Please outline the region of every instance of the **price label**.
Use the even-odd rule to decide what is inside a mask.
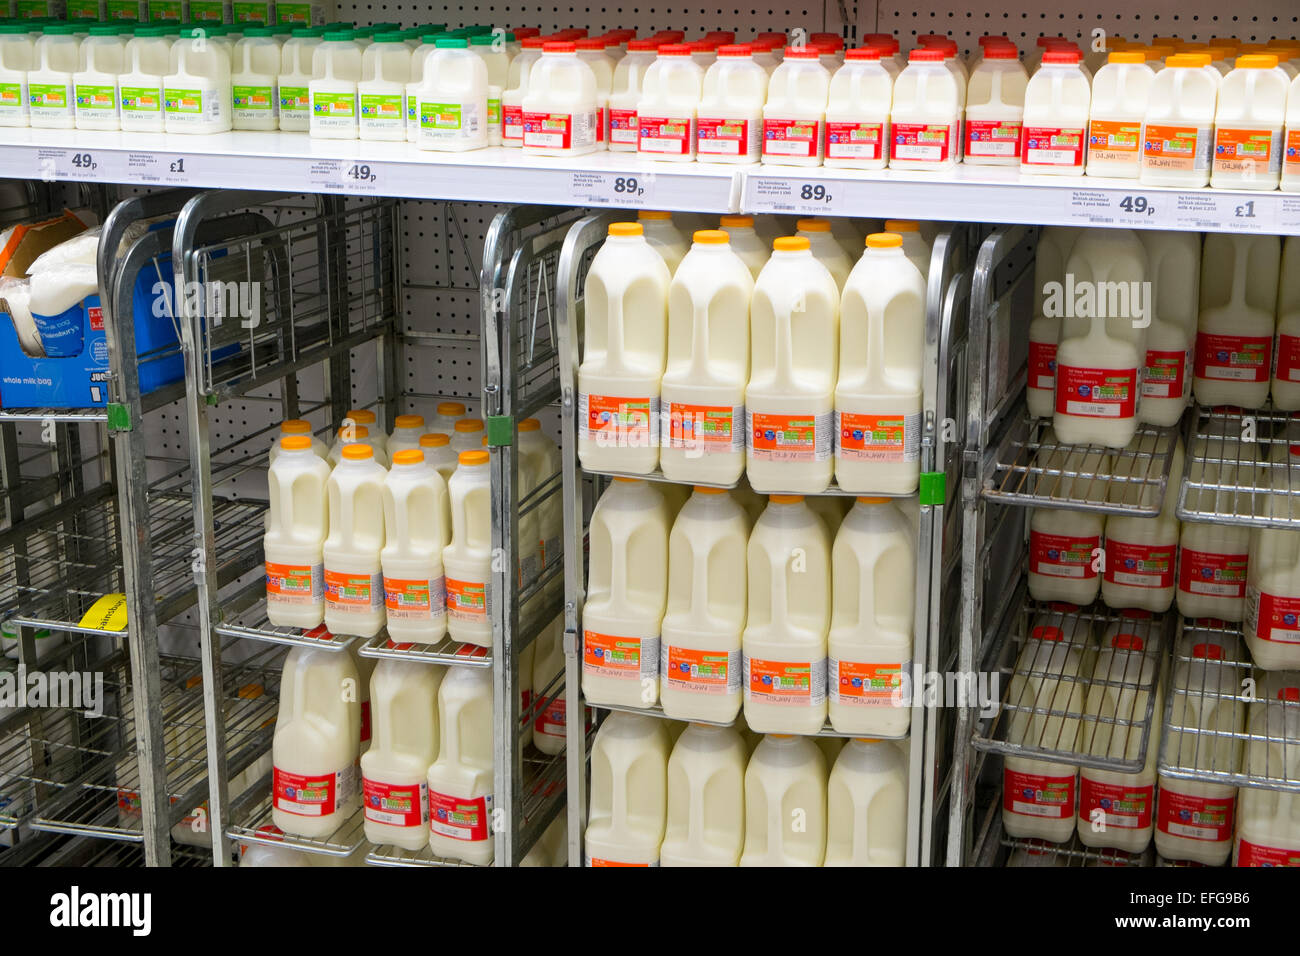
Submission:
[[[842,193],[848,187],[845,182],[826,182],[761,176],[749,178],[752,188],[746,207],[766,212],[805,214],[840,214],[836,211],[845,205]]]
[[[1129,225],[1151,227],[1162,222],[1168,222],[1165,205],[1172,198],[1159,194],[1116,192],[1098,189],[1071,189],[1066,198],[1066,215],[1071,221],[1095,225]]]
[[[1174,193],[1176,223],[1181,226],[1205,230],[1223,230],[1261,233],[1274,231],[1277,217],[1277,208],[1273,198],[1264,196],[1245,198],[1240,195],[1222,195],[1208,189],[1203,192]]]
[[[374,194],[378,192],[381,180],[379,164],[350,160],[314,160],[309,163],[307,173],[309,183],[326,190],[351,193]]]
[[[1276,215],[1278,228],[1292,234],[1300,234],[1300,196],[1287,196],[1283,195],[1275,198]]]
[[[194,161],[192,157],[184,157],[173,154],[131,151],[126,154],[126,175],[130,181],[148,184],[189,185],[194,181]]]
[[[91,150],[74,150],[50,148],[40,148],[37,152],[37,177],[45,181],[112,181],[114,168],[118,165],[116,153]]]
[[[600,206],[647,207],[653,204],[655,188],[655,174],[639,172],[618,173],[573,172],[570,181],[570,191],[579,205]]]

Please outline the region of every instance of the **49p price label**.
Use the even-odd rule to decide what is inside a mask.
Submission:
[[[570,191],[574,199],[581,205],[602,206],[647,207],[653,203],[655,180],[654,173],[631,172],[627,173],[604,173],[580,171],[571,174]]]
[[[113,170],[117,166],[115,153],[92,150],[76,150],[52,148],[42,148],[38,150],[36,171],[38,178],[47,181],[109,181],[113,179]]]
[[[378,164],[352,160],[318,160],[310,161],[307,172],[309,181],[312,185],[333,191],[348,193],[371,194],[378,193],[382,183],[381,168]]]

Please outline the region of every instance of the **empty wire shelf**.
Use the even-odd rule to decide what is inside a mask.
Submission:
[[[366,861],[368,865],[387,867],[469,867],[474,865],[462,861],[452,860],[434,856],[430,847],[426,845],[416,852],[391,845],[384,845],[375,848],[367,854]]]
[[[242,843],[286,847],[304,852],[334,857],[350,857],[365,844],[363,814],[359,809],[326,837],[310,838],[282,832],[273,825],[271,795],[268,791],[261,799],[254,801],[248,810],[226,828],[228,838]]]
[[[597,709],[644,715],[667,720],[681,720],[666,714],[660,703],[645,707],[636,707],[603,703],[589,704],[589,707]],[[861,733],[836,731],[828,720],[816,734],[808,736],[851,738],[865,736]],[[685,722],[706,724],[714,726],[741,728],[736,720],[726,722],[692,719]],[[900,740],[908,739],[909,734],[891,735],[874,733],[870,735],[873,739]]]
[[[667,478],[659,468],[649,473],[636,473],[589,469],[583,468],[583,474],[587,476],[600,476],[612,478],[625,478],[640,479],[655,482],[726,489],[730,490],[743,487],[743,481],[727,484],[699,481],[688,481]],[[889,491],[849,491],[841,488],[833,478],[828,487],[821,491],[813,493],[803,492],[754,492],[763,496],[786,493],[791,494],[855,497],[860,496],[906,498],[915,497],[916,491],[905,494]]]
[[[1055,844],[1043,840],[1002,837],[1001,845],[1008,848],[1007,867],[1148,867],[1152,865],[1153,855],[1150,849],[1140,854],[1132,854],[1112,848],[1091,848],[1083,845],[1076,834],[1067,843]]]
[[[1198,406],[1193,416],[1184,477],[1179,494],[1177,516],[1183,521],[1201,521],[1261,527],[1300,528],[1300,456],[1291,454],[1291,447],[1300,448],[1300,435],[1290,413],[1268,409],[1252,410],[1225,407],[1211,408]]]

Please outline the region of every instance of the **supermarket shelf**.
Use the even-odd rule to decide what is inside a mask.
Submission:
[[[661,704],[657,703],[650,707],[634,707],[619,705],[587,703],[592,709],[616,711],[654,717],[667,720],[677,720],[663,712]],[[846,733],[835,731],[828,720],[821,730],[810,736],[850,738],[868,736],[858,732]],[[690,719],[690,723],[700,723],[723,727],[738,727],[737,721],[722,722],[694,719]],[[875,733],[868,735],[875,739],[900,740],[908,739],[910,734],[892,736]]]
[[[1158,766],[1160,773],[1176,778],[1300,793],[1300,778],[1295,774],[1300,746],[1285,737],[1283,728],[1300,720],[1300,701],[1278,699],[1279,679],[1296,676],[1287,672],[1269,672],[1253,665],[1239,645],[1241,626],[1210,619],[1184,620],[1183,635],[1173,659],[1173,678],[1169,683],[1163,717],[1165,726]],[[1177,675],[1179,667],[1193,660],[1180,651],[1189,651],[1198,644],[1218,644],[1241,649],[1241,654],[1226,653],[1221,661],[1201,661],[1203,679],[1181,684]],[[1251,720],[1267,702],[1283,715],[1275,727],[1252,733]],[[1250,750],[1263,751],[1251,764]],[[1198,721],[1197,714],[1216,714]],[[1220,690],[1220,680],[1233,691]]]
[[[80,408],[0,408],[0,422],[108,423],[108,414],[105,405]],[[179,400],[184,394],[184,384],[183,380],[156,389],[141,396],[143,413],[147,413],[158,408]]]
[[[390,845],[378,846],[367,854],[366,861],[367,865],[386,867],[470,867],[474,865],[460,861],[447,859],[434,856],[430,847],[426,845],[417,851],[411,851]]]
[[[1184,521],[1210,521],[1214,523],[1279,528],[1300,528],[1300,470],[1295,467],[1289,448],[1298,437],[1291,429],[1291,413],[1271,409],[1249,410],[1197,406],[1192,421],[1185,471],[1179,494],[1177,517]]]
[[[240,820],[227,827],[226,834],[231,839],[243,843],[286,847],[304,852],[336,857],[347,857],[358,851],[365,841],[363,813],[359,809],[332,833],[322,838],[309,838],[281,832],[277,829],[273,829],[271,797],[269,789],[262,798],[254,803],[248,813]]]
[[[1009,849],[1008,865],[1068,867],[1148,867],[1152,865],[1153,855],[1150,849],[1141,854],[1132,854],[1112,848],[1090,848],[1083,845],[1075,833],[1067,843],[1056,844],[1036,839],[1013,838],[1003,834],[1000,845]],[[1013,859],[1019,853],[1024,861],[1013,865]]]
[[[336,651],[344,650],[358,639],[350,637],[337,637],[325,629],[323,625],[305,631],[299,628],[283,627],[271,624],[267,616],[265,600],[261,599],[246,610],[235,614],[227,621],[213,625],[216,633],[225,637],[250,639],[279,645],[313,647]],[[264,583],[257,581],[257,586],[264,588]]]
[[[476,667],[491,667],[493,662],[490,650],[485,647],[457,642],[447,638],[435,644],[394,643],[384,630],[359,648],[360,657],[409,661],[419,663]]]
[[[1140,425],[1135,448],[1114,449],[1093,445],[1071,445],[1044,438],[1049,422],[1027,416],[1010,430],[993,453],[992,476],[982,491],[983,497],[1003,504],[1113,514],[1153,516],[1160,513],[1176,447],[1177,429]],[[1110,468],[1105,467],[1104,455],[1110,458]]]
[[[694,485],[732,490],[741,487],[741,482],[727,484],[699,481],[687,481],[668,479],[658,467],[651,473],[638,473],[583,469],[584,476],[599,476],[611,478],[630,478],[671,484]],[[854,497],[859,496],[909,498],[916,496],[916,491],[905,494],[895,492],[873,491],[850,491],[842,489],[833,478],[830,485],[820,492],[755,492],[762,495],[783,494]]]

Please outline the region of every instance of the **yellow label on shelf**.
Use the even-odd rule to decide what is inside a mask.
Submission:
[[[81,619],[78,626],[97,630],[122,632],[126,630],[128,621],[126,596],[122,593],[106,594],[96,601]]]

